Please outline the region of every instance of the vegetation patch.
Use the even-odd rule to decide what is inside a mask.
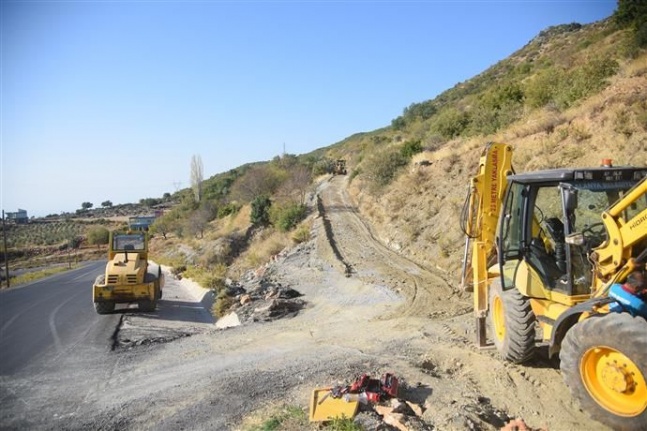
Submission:
[[[60,273],[64,272],[69,270],[78,268],[77,264],[66,266],[62,265],[44,269],[36,271],[31,271],[12,278],[10,282],[12,286],[14,286],[32,282]]]

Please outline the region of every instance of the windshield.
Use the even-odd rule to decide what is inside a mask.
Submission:
[[[120,234],[113,237],[113,250],[136,250],[143,251],[145,246],[144,234]]]
[[[590,182],[581,184],[573,184],[578,191],[578,204],[572,215],[570,215],[571,228],[571,232],[586,232],[603,230],[601,215],[605,210],[619,199],[623,197],[626,193],[634,184],[633,182],[620,182],[612,183]],[[635,202],[626,209],[623,215],[624,221],[629,220],[647,207],[647,197]],[[601,244],[593,244],[594,247]],[[598,225],[601,229],[597,229]]]

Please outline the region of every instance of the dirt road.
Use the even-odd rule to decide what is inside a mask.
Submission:
[[[265,277],[300,291],[308,306],[292,318],[218,330],[197,309],[204,298],[178,298],[177,311],[171,316],[126,314],[108,362],[84,365],[85,370],[74,370],[75,364],[52,364],[50,374],[40,375],[38,380],[2,381],[18,395],[25,394],[30,417],[13,418],[10,404],[3,412],[3,428],[73,429],[210,430],[238,429],[244,417],[274,404],[286,403],[306,407],[312,388],[347,381],[363,371],[377,376],[390,371],[406,382],[405,397],[426,407],[423,419],[438,430],[496,430],[510,417],[523,417],[530,426],[552,430],[606,430],[588,419],[573,403],[557,369],[542,360],[523,368],[501,362],[492,351],[478,351],[473,345],[473,320],[470,309],[471,301],[438,276],[387,249],[374,238],[345,193],[344,177],[335,177],[318,188],[320,216],[313,217],[312,239],[283,254],[265,270]],[[180,296],[190,289],[175,281]]]

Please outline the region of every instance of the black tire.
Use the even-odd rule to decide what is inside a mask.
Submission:
[[[147,312],[154,312],[156,309],[157,301],[155,300],[141,300],[139,301],[138,302],[138,308],[140,311]]]
[[[604,316],[587,318],[569,329],[562,343],[560,354],[560,367],[565,382],[574,398],[578,400],[582,409],[594,419],[618,431],[647,431],[647,321],[640,317],[633,317],[627,313],[611,313]]]
[[[95,302],[94,305],[95,310],[97,313],[102,315],[112,313],[115,309],[115,303],[110,301],[108,302],[109,301],[105,302]]]
[[[145,274],[144,282],[147,283],[156,282],[155,287],[154,300],[138,300],[138,307],[140,311],[148,312],[152,312],[156,310],[157,302],[161,294],[157,277],[154,274],[148,273]]]
[[[111,302],[94,302],[94,306],[95,310],[98,314],[108,314],[113,312],[115,308],[115,303],[110,301]],[[100,274],[102,275],[97,276],[95,280],[95,285],[105,285],[105,274]]]
[[[500,280],[494,280],[489,287],[489,300],[488,323],[495,346],[503,358],[514,363],[523,363],[533,359],[535,352],[535,324],[536,320],[528,299],[522,296],[516,288],[503,292]]]
[[[162,278],[161,267],[158,266],[158,270],[156,275],[154,272],[148,272],[145,277],[145,282],[149,282],[157,280],[156,286],[155,299],[158,300],[162,299],[161,276]]]

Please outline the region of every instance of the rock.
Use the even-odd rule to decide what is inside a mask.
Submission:
[[[226,294],[233,297],[247,293],[246,292],[246,290],[241,286],[237,284],[232,284],[226,287]]]
[[[391,407],[379,405],[376,405],[374,409],[380,416],[385,416],[389,414],[393,411],[393,408]]]
[[[383,423],[381,419],[373,412],[365,411],[357,414],[353,422],[361,427],[362,430],[369,431],[390,431],[391,429],[387,424]]]
[[[250,295],[249,294],[245,294],[240,297],[240,304],[243,305],[244,305],[252,301],[252,299]]]
[[[223,317],[216,322],[216,327],[219,329],[223,329],[238,326],[242,325],[236,312],[232,312],[227,315]]]
[[[405,424],[404,414],[392,413],[388,413],[390,414],[385,415],[383,420],[387,424],[392,426],[401,431],[410,431],[408,427]]]
[[[423,408],[419,405],[409,401],[406,401],[406,403],[416,416],[420,417],[422,416],[424,412]]]
[[[411,409],[407,403],[398,399],[394,398],[392,399],[391,400],[391,405],[393,413],[404,414],[404,415],[413,416],[415,415],[415,412]]]

